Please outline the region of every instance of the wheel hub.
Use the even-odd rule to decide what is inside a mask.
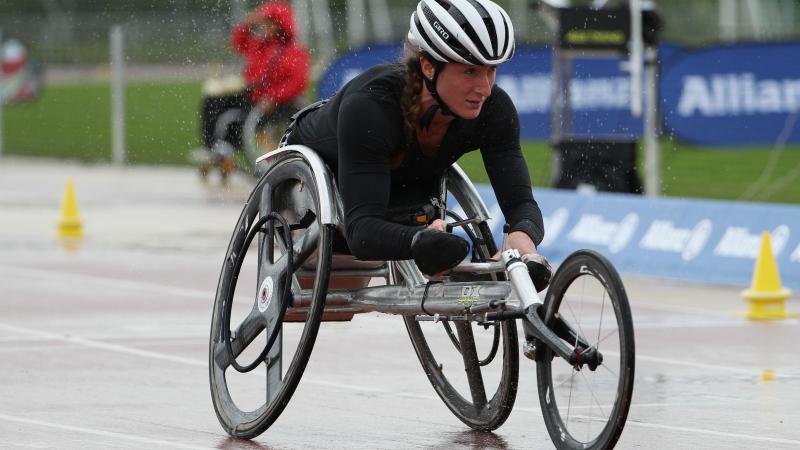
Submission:
[[[264,313],[267,309],[272,299],[274,292],[274,282],[271,276],[267,276],[262,283],[258,293],[257,304],[258,308],[261,313]]]

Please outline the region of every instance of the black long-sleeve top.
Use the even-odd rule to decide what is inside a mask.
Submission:
[[[524,231],[538,245],[545,236],[541,212],[532,194],[531,183],[519,142],[519,121],[517,111],[508,95],[495,84],[478,117],[471,120],[456,118],[450,125],[436,153],[431,156],[424,156],[416,139],[408,146],[404,135],[403,118],[400,101],[404,85],[404,66],[400,64],[377,65],[353,79],[323,106],[298,120],[288,142],[292,144],[303,144],[315,150],[332,169],[336,177],[344,208],[347,244],[357,258],[368,260],[409,259],[412,236],[422,226],[409,226],[388,221],[387,213],[390,207],[410,199],[426,200],[437,191],[437,182],[447,169],[463,154],[480,148],[486,170],[504,216],[513,231]],[[402,163],[393,167],[392,157],[403,153]]]

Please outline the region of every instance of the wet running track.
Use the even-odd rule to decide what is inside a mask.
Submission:
[[[250,442],[228,438],[218,423],[210,400],[207,365],[208,334],[214,290],[229,236],[247,192],[246,183],[235,183],[229,191],[204,188],[190,169],[140,168],[124,169],[1,158],[0,171],[0,448],[262,448],[285,449],[328,448],[553,448],[538,407],[534,365],[522,359],[517,405],[507,422],[494,433],[474,433],[455,418],[434,393],[415,356],[400,318],[365,314],[348,323],[324,323],[305,376],[285,412],[268,431]],[[800,363],[797,359],[800,325],[797,319],[757,324],[734,314],[747,308],[739,295],[740,287],[701,285],[625,276],[636,327],[637,364],[633,403],[618,448],[674,449],[679,448],[800,448]],[[61,249],[54,236],[66,179],[73,179],[87,238],[72,252]]]

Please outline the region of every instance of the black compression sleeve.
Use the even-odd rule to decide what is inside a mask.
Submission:
[[[500,207],[512,231],[522,231],[529,235],[538,247],[544,236],[544,229],[541,211],[532,194],[531,182],[526,163],[522,154],[519,137],[519,120],[517,112],[511,100],[505,92],[496,87],[491,103],[487,103],[487,120],[481,151],[485,167]]]
[[[397,224],[385,219],[390,195],[391,178],[390,153],[399,145],[405,144],[397,123],[397,118],[388,113],[386,106],[365,94],[353,93],[342,100],[338,117],[338,181],[344,209],[347,240],[351,252],[359,259],[411,259],[411,239],[418,230],[424,228]]]

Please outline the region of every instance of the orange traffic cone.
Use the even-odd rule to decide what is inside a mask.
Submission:
[[[59,238],[79,238],[83,237],[82,226],[75,197],[73,182],[70,180],[67,182],[62,205],[61,217],[57,225],[57,233]]]
[[[784,319],[788,317],[785,306],[785,301],[790,297],[791,292],[781,286],[780,276],[775,258],[772,251],[769,232],[764,232],[762,236],[761,249],[755,265],[750,289],[742,290],[742,295],[749,303],[749,309],[746,315],[749,319],[755,320],[772,319]]]

